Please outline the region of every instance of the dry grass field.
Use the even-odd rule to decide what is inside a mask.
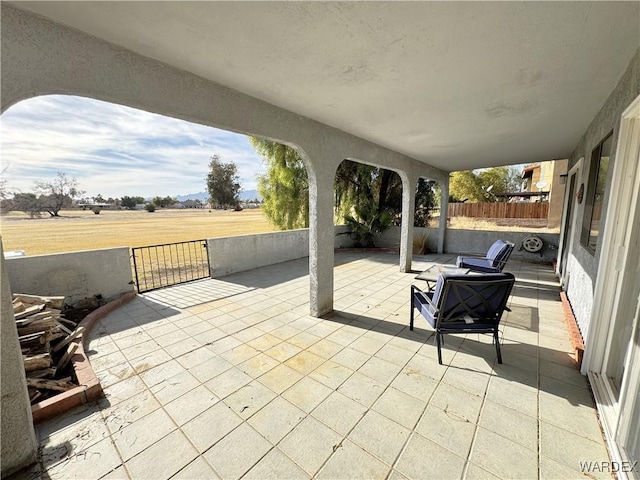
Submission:
[[[260,209],[247,209],[240,212],[217,210],[157,210],[153,213],[142,211],[122,211],[103,210],[98,216],[89,210],[78,210],[63,210],[60,217],[54,218],[47,215],[34,219],[20,212],[13,212],[0,218],[0,232],[5,250],[24,250],[27,255],[34,255],[96,249],[120,246],[136,247],[219,237],[267,232],[275,230],[268,222]],[[546,219],[537,224],[519,219],[492,220],[457,217],[450,220],[449,228],[488,230],[556,232],[559,229],[546,229]],[[429,225],[437,226],[439,220],[435,217]]]
[[[240,212],[217,210],[157,210],[153,213],[142,211],[119,211],[103,210],[99,215],[78,209],[61,211],[58,218],[45,216],[33,220],[25,214],[13,212],[0,218],[0,231],[5,251],[16,250],[25,250],[26,255],[34,255],[96,249],[120,246],[136,247],[210,238],[275,231],[259,209],[247,209]]]
[[[555,233],[559,233],[559,227],[551,228],[547,228],[547,219],[533,219],[511,218],[503,219],[493,218],[452,217],[448,222],[448,228],[455,229],[476,230],[499,231],[524,232]],[[432,222],[431,225],[436,226],[438,222]]]

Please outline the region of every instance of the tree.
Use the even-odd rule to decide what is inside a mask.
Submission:
[[[64,173],[58,172],[56,177],[51,182],[36,182],[36,192],[40,194],[39,200],[42,202],[42,210],[46,211],[53,217],[59,216],[59,212],[63,207],[70,206],[74,198],[81,196],[85,192],[78,190],[78,181],[74,178],[70,178]]]
[[[16,193],[11,201],[11,209],[21,211],[29,214],[32,218],[40,216],[43,209],[42,204],[39,198],[33,193]]]
[[[485,202],[493,202],[498,201],[494,194],[517,191],[519,183],[519,174],[517,168],[512,166],[504,166],[502,167],[496,167],[475,171],[470,170],[466,171],[460,171],[452,173],[450,177],[450,193],[451,201],[458,202],[463,202],[468,201],[472,203]]]
[[[489,196],[485,195],[485,201],[493,201],[494,197],[490,194],[514,192],[519,190],[521,180],[520,173],[516,167],[512,166],[501,166],[480,170],[477,176],[482,189],[489,192]],[[488,189],[493,186],[490,191]]]
[[[152,203],[156,205],[157,207],[162,208],[168,207],[174,205],[177,201],[178,200],[169,196],[163,197],[161,197],[157,196],[153,198]]]
[[[466,171],[461,171],[453,172],[450,176],[449,189],[450,197],[450,201],[455,202],[479,202],[483,200],[483,192],[473,171],[470,170]]]
[[[431,218],[431,212],[436,205],[436,198],[435,191],[437,183],[434,181],[420,178],[417,186],[415,200],[415,205],[414,226],[421,227],[427,227]]]
[[[263,158],[267,165],[267,172],[258,177],[258,192],[263,198],[262,208],[271,223],[281,229],[305,228],[309,226],[309,188],[306,168],[297,151],[285,145],[251,136],[250,141],[256,150]]]
[[[223,163],[218,155],[213,155],[210,160],[209,167],[210,171],[206,178],[208,191],[211,203],[225,207],[235,207],[239,201],[239,195],[241,188],[237,174],[237,168],[234,162]]]
[[[135,209],[136,205],[145,203],[144,202],[144,198],[139,196],[123,196],[120,201],[120,203],[123,207],[131,210]]]
[[[8,188],[7,181],[4,177],[8,169],[8,166],[3,168],[0,172],[0,200],[5,200],[12,194],[10,193]]]
[[[250,138],[251,143],[267,164],[267,173],[258,178],[258,191],[263,198],[262,207],[271,223],[281,229],[303,228],[308,226],[309,202],[308,196],[309,188],[306,168],[299,154],[292,148],[278,143],[258,138]],[[347,221],[347,216],[357,219],[356,209],[366,213],[367,218],[371,217],[372,201],[377,214],[381,216],[386,213],[397,222],[402,210],[402,183],[398,173],[364,164],[345,160],[338,167],[335,178],[335,214],[338,222]],[[416,211],[422,207],[423,212],[420,218],[428,218],[423,210],[433,208],[433,200],[432,183],[425,183],[421,191],[420,202],[416,202]]]
[[[338,167],[335,178],[336,214],[338,221],[346,220],[346,216],[350,215],[355,208],[366,208],[373,199],[379,214],[389,210],[392,217],[398,220],[402,210],[402,182],[399,175],[392,171],[356,162],[345,160]]]
[[[8,165],[0,171],[0,213],[4,213],[13,210],[13,203],[10,198],[13,194],[9,189],[7,181],[4,177],[8,169]]]

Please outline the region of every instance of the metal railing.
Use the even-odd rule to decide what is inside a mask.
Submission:
[[[137,290],[140,293],[191,281],[210,277],[210,265],[207,244],[206,240],[195,240],[191,241],[132,248],[132,260]]]

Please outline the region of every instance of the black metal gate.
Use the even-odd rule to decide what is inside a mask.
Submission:
[[[187,282],[210,277],[210,267],[208,250],[206,240],[195,240],[191,241],[132,248],[132,259],[136,284],[138,293]]]

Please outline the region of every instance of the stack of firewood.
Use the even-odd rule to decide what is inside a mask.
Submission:
[[[31,405],[59,393],[78,386],[72,382],[73,372],[69,365],[71,359],[78,347],[78,343],[72,341],[83,332],[83,327],[77,327],[76,323],[63,317],[61,313],[65,297],[48,297],[20,294],[13,294],[13,301],[14,313],[23,359]]]

